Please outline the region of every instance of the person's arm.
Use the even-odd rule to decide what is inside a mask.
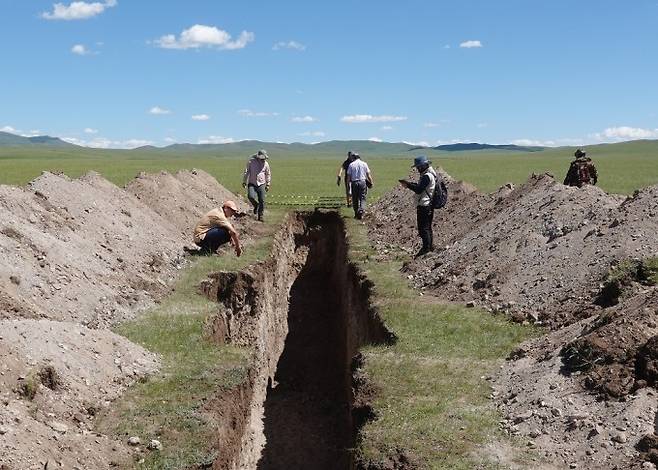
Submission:
[[[596,185],[598,180],[598,174],[595,166],[591,162],[590,167],[590,173],[591,173],[594,184]]]
[[[248,176],[249,178],[250,165],[250,161],[248,161],[248,162],[243,175],[243,179],[242,186],[245,187],[247,186]]]
[[[233,246],[235,250],[236,256],[240,257],[242,252],[242,248],[240,244],[239,237],[237,231],[232,227],[231,226],[228,230],[231,238],[231,243]]]
[[[425,174],[421,178],[418,183],[411,182],[407,182],[406,185],[407,188],[412,190],[417,194],[421,194],[426,190],[430,183],[430,179],[429,175]]]
[[[343,172],[343,166],[342,163],[339,167],[339,170],[337,176],[337,185],[340,186],[341,179]]]
[[[271,170],[268,162],[265,162],[265,166],[266,184],[266,190],[270,190],[269,189],[271,185]]]
[[[373,180],[372,175],[369,169],[368,169],[366,173],[366,179],[371,183],[369,184],[374,185],[374,178]]]

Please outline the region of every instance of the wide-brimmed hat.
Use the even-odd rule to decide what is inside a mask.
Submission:
[[[577,149],[574,154],[575,157],[578,158],[586,156],[586,152],[581,149]]]
[[[267,154],[266,150],[261,149],[253,156],[256,158],[264,160],[269,158]]]
[[[414,158],[414,162],[411,168],[420,166],[426,164],[431,164],[431,162],[426,156],[422,155]]]

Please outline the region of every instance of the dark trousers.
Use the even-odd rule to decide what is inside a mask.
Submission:
[[[356,218],[361,219],[363,214],[365,211],[367,191],[367,188],[365,180],[360,181],[355,181],[351,182],[352,198],[352,204]]]
[[[230,236],[229,232],[224,228],[216,227],[209,230],[206,234],[204,238],[199,245],[201,247],[201,251],[208,254],[216,252],[219,247],[224,244],[230,242]]]
[[[265,196],[266,192],[264,184],[259,186],[252,184],[248,184],[248,198],[254,208],[254,213],[261,217],[264,211],[265,205]]]
[[[417,206],[417,224],[419,236],[421,237],[424,250],[434,250],[433,241],[433,234],[432,227],[434,211],[434,208],[430,206]]]

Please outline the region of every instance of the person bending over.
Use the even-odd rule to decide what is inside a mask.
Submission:
[[[228,200],[223,203],[221,210],[218,208],[213,209],[204,215],[197,224],[194,230],[194,243],[201,248],[201,254],[208,255],[215,253],[219,247],[229,242],[234,247],[236,255],[240,257],[242,250],[237,232],[229,220],[239,213],[237,205],[234,201]]]

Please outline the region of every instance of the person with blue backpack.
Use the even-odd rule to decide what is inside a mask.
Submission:
[[[411,190],[415,193],[415,198],[417,214],[417,222],[418,232],[422,242],[422,247],[415,256],[417,258],[428,253],[434,249],[433,242],[433,233],[432,226],[435,209],[445,206],[447,199],[447,190],[445,185],[441,178],[434,169],[426,156],[416,156],[412,168],[416,168],[420,175],[419,182],[412,182],[405,180],[399,180],[400,184],[404,187]]]

